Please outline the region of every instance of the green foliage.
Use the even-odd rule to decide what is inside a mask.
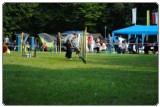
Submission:
[[[45,32],[53,34],[59,31],[62,32],[68,30],[82,30],[85,28],[83,27],[88,27],[88,31],[91,32],[98,32],[103,34],[104,32],[104,27],[106,24],[107,28],[107,32],[109,33],[114,30],[117,29],[131,25],[132,9],[133,7],[137,7],[137,24],[146,24],[146,11],[149,10],[152,12],[154,12],[158,11],[158,5],[155,3],[5,3],[3,6],[3,35],[14,35],[15,33],[26,32],[34,36],[38,33]]]
[[[8,105],[156,105],[158,102],[158,55],[128,54],[121,55],[119,54],[95,54],[91,53],[87,55],[87,64],[85,64],[79,59],[74,57],[75,53],[73,53],[73,60],[69,60],[65,59],[65,53],[59,54],[51,54],[48,52],[37,52],[37,57],[33,58],[19,57],[20,53],[11,51],[11,54],[3,54],[3,104]]]

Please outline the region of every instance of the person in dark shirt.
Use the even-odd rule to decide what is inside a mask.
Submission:
[[[74,34],[70,36],[66,42],[66,48],[67,48],[65,57],[69,59],[73,58],[72,57],[72,51],[73,43],[73,39],[77,37],[76,33],[74,33]]]

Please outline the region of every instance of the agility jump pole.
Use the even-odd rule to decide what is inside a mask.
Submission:
[[[22,57],[22,49],[23,51],[22,47],[24,34],[23,31],[21,35],[21,39],[20,52],[20,57]]]
[[[86,65],[86,56],[87,58],[86,53],[86,36],[87,32],[87,28],[86,26],[84,32],[82,32],[82,35],[80,41],[80,48],[81,46],[80,55],[82,55],[78,58],[82,59],[82,60]]]
[[[60,43],[59,50],[60,52],[59,53],[61,54],[61,42],[62,44],[61,39],[61,35],[60,37]]]
[[[86,60],[87,57],[86,52],[86,39],[87,31],[87,27],[85,27],[84,36],[84,59]]]

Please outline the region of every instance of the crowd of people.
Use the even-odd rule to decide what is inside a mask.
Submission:
[[[112,38],[110,34],[108,34],[108,38],[107,38],[104,40],[103,41],[100,37],[93,39],[92,38],[92,42],[90,38],[91,35],[88,36],[88,48],[90,53],[91,51],[90,52],[91,48],[91,43],[94,44],[93,47],[94,52],[99,53],[101,52],[99,51],[108,51],[110,52],[113,51],[111,52],[116,51],[119,53],[126,53],[124,52],[128,51],[128,43],[124,40],[126,39],[122,38],[121,34],[119,38],[118,37],[119,43],[117,44],[118,43],[114,43],[114,40],[112,43]]]
[[[153,47],[153,53],[154,55],[155,51],[158,51],[158,45],[157,45],[158,43],[156,42],[150,46],[147,45],[147,42],[144,43],[144,47],[143,47],[141,42],[139,40],[138,36],[137,36],[132,40],[129,41],[122,37],[122,35],[121,35],[117,37],[118,41],[118,42],[115,43],[112,39],[113,39],[109,33],[108,36],[108,37],[103,40],[100,38],[91,39],[93,40],[91,41],[90,37],[91,35],[88,36],[88,47],[89,51],[87,52],[91,52],[90,50],[91,43],[95,45],[93,47],[94,51],[93,52],[100,53],[102,51],[106,51],[111,53],[112,52],[116,52],[121,54],[130,53],[138,53],[139,55],[140,49],[142,53],[142,51],[146,54],[148,54],[149,49],[152,45]]]
[[[101,53],[103,51],[107,51],[111,53],[112,52],[116,52],[121,54],[130,53],[139,53],[140,48],[142,48],[142,44],[138,42],[138,37],[135,38],[135,42],[134,43],[127,40],[122,37],[122,35],[118,36],[118,42],[115,43],[115,42],[110,34],[108,34],[108,37],[104,39],[101,37],[94,38],[92,35],[93,34],[88,34],[87,37],[87,52]],[[72,54],[73,46],[77,56],[79,57],[80,52],[80,48],[78,44],[79,44],[78,37],[79,36],[78,33],[75,32],[67,39],[65,44],[64,44],[66,48],[66,52],[65,57],[69,59],[73,58],[72,57]],[[61,39],[63,39],[63,37],[59,31],[57,34],[56,40],[53,44],[53,50],[57,52],[59,52],[61,47]],[[144,48],[142,49],[144,52],[144,53],[148,54],[149,47],[147,43],[147,41],[144,45]],[[46,43],[45,43],[41,45],[41,51],[48,51],[48,47],[47,47]],[[153,48],[154,48],[153,52],[154,54],[157,50],[158,52],[158,44],[159,43],[155,42]],[[9,40],[8,36],[6,36],[3,41],[6,45],[9,41]],[[73,42],[74,40],[74,44]]]

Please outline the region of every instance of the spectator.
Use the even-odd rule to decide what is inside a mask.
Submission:
[[[28,41],[25,41],[27,42],[23,45],[25,46],[27,51],[29,51],[30,46]]]
[[[9,43],[9,39],[7,35],[4,39],[4,44],[5,44]]]
[[[107,48],[108,46],[108,51],[111,51],[111,49],[112,37],[111,38],[110,34],[108,34],[108,43]]]
[[[119,42],[119,50],[118,48],[119,52],[120,53],[121,53],[122,45],[122,41],[124,41],[124,40],[120,34],[120,37],[118,38]]]
[[[47,51],[47,47],[46,43],[44,43],[41,48],[42,50],[43,51]]]
[[[136,44],[135,49],[136,47],[136,53],[140,54],[139,53],[139,38],[137,37],[135,42]]]
[[[125,41],[126,47],[126,51],[128,54],[128,49],[129,45],[128,41]]]
[[[145,54],[148,54],[149,48],[149,43],[150,42],[146,41],[144,50]]]
[[[154,41],[153,46],[153,55],[154,53],[155,55],[158,50],[158,42]]]
[[[88,47],[90,53],[91,51],[92,40],[92,36],[90,34],[88,37]]]
[[[61,37],[62,37],[60,33],[61,32],[58,32],[57,39],[57,52],[60,52],[60,45]]]
[[[57,53],[57,43],[55,41],[53,44],[53,52],[56,53]]]
[[[126,44],[123,40],[122,43],[121,50],[121,54],[124,54],[126,51]]]
[[[105,51],[107,50],[106,44],[104,43],[102,43],[102,49],[100,50]]]
[[[94,50],[98,51],[97,52],[98,54],[100,50],[100,46],[101,46],[99,42],[96,42],[95,45]]]

